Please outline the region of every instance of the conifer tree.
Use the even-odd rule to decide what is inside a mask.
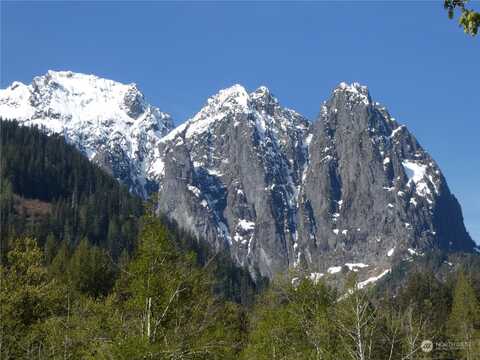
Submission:
[[[56,253],[57,243],[53,233],[49,233],[46,240],[44,247],[44,251],[45,263],[46,265],[50,265],[55,257]]]
[[[101,295],[106,295],[113,285],[114,278],[114,274],[110,259],[104,250],[89,244],[88,240],[84,238],[76,248],[70,260],[68,267],[69,275],[72,280],[72,284],[74,288],[83,293],[91,295],[93,297],[97,297]]]
[[[52,262],[49,269],[52,274],[52,276],[64,282],[69,282],[67,281],[68,275],[68,270],[70,255],[70,251],[69,246],[66,241],[62,241]]]
[[[480,304],[470,283],[466,275],[461,271],[458,276],[454,292],[453,303],[448,322],[448,333],[451,339],[462,344],[461,348],[458,355],[460,359],[471,360],[477,359],[480,353],[478,341],[480,341]]]
[[[57,312],[63,290],[56,281],[51,279],[43,265],[43,254],[37,246],[36,241],[30,238],[21,238],[14,241],[12,249],[8,252],[6,263],[0,266],[1,287],[0,292],[0,310],[1,314],[0,329],[0,359],[12,359],[31,358],[40,351],[43,345],[43,334],[37,330],[38,324]]]

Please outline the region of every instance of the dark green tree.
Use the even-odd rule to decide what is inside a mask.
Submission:
[[[69,276],[72,282],[74,288],[82,293],[87,294],[95,298],[102,295],[106,295],[113,285],[115,275],[111,261],[106,252],[98,247],[89,245],[89,241],[84,238],[76,248],[70,260],[68,267]]]
[[[46,265],[50,265],[55,257],[57,248],[58,245],[54,235],[51,232],[47,237],[44,247],[44,251],[45,261]]]

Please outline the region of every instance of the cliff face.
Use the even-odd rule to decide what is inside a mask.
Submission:
[[[383,107],[373,102],[366,88],[357,84],[351,85],[341,84],[334,92],[330,100],[322,106],[320,117],[312,126],[312,141],[309,148],[310,159],[301,193],[300,217],[303,225],[301,255],[308,265],[313,264],[323,271],[326,266],[342,265],[348,262],[359,262],[388,267],[393,258],[437,248],[448,250],[472,250],[474,245],[464,226],[460,209],[436,163],[404,126],[398,125]]]
[[[162,139],[160,153],[165,163],[164,172],[160,178],[159,211],[164,212],[218,249],[228,249],[238,264],[267,277],[290,268],[303,268],[312,273],[325,274],[347,264],[373,268],[379,272],[389,268],[393,260],[436,248],[447,250],[473,250],[474,244],[465,229],[460,209],[437,165],[405,127],[397,124],[383,107],[373,102],[366,88],[359,85],[341,84],[322,107],[319,118],[312,124],[294,111],[283,108],[265,87],[249,94],[239,85],[223,91],[209,100],[207,106],[193,118]]]

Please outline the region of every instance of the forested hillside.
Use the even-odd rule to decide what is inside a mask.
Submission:
[[[443,254],[429,254],[404,262],[374,287],[360,287],[354,272],[350,272],[345,286],[332,287],[330,278],[312,278],[300,273],[279,274],[265,289],[262,281],[254,285],[248,274],[234,266],[228,254],[213,254],[209,248],[165,218],[154,213],[150,205],[141,201],[57,136],[48,137],[36,128],[20,127],[15,122],[1,122],[2,162],[1,224],[2,260],[0,267],[0,359],[7,359],[303,359],[402,360],[411,359],[458,359],[477,360],[480,353],[480,281],[478,257],[458,254],[455,260],[455,271],[434,272],[441,264],[451,266]],[[421,344],[426,340],[433,342],[433,350],[425,353]]]
[[[259,297],[254,307],[246,307],[226,301],[214,295],[214,279],[210,266],[199,266],[193,253],[177,252],[167,229],[155,216],[145,216],[142,221],[138,247],[132,257],[123,259],[119,266],[120,271],[109,291],[97,291],[106,274],[97,252],[82,242],[72,255],[61,249],[50,265],[46,265],[46,257],[31,238],[15,239],[1,269],[1,303],[0,348],[2,359],[266,359],[379,359],[461,359],[476,360],[480,351],[479,283],[472,283],[472,274],[460,272],[442,283],[431,273],[414,273],[395,296],[386,292],[374,295],[369,289],[358,289],[355,278],[351,278],[346,288],[337,290],[307,278],[298,279],[294,282],[279,278]],[[434,351],[425,354],[421,347],[424,340],[433,341]]]
[[[14,239],[25,235],[35,239],[38,246],[44,250],[48,264],[59,251],[73,253],[78,246],[84,249],[93,245],[97,251],[101,251],[110,263],[112,276],[116,270],[114,264],[129,256],[134,251],[140,218],[147,207],[153,208],[137,196],[130,194],[128,189],[99,167],[91,162],[74,147],[66,143],[62,136],[54,135],[48,136],[38,128],[21,126],[13,121],[1,121],[1,192],[0,233],[3,249],[2,253],[6,254],[9,243]],[[213,263],[210,267],[215,267],[216,291],[226,297],[244,303],[251,302],[256,289],[262,286],[261,280],[254,284],[248,273],[234,265],[227,253],[213,254],[205,244],[184,231],[177,224],[158,214],[169,233],[175,246],[185,252],[193,251],[199,264]]]
[[[40,246],[55,248],[63,241],[69,246],[75,246],[83,239],[108,250],[115,259],[125,249],[131,252],[137,232],[137,220],[142,214],[142,203],[140,199],[129,194],[128,190],[97,166],[92,164],[72,146],[67,144],[61,136],[47,136],[38,129],[20,126],[15,122],[1,121],[1,132],[2,153],[1,162],[1,233],[2,239],[20,235],[35,236]]]

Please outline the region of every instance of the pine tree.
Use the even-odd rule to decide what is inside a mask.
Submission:
[[[57,243],[55,237],[52,232],[48,234],[44,247],[44,251],[45,263],[46,265],[50,265],[55,257],[56,253]]]
[[[68,277],[68,267],[70,256],[70,250],[69,246],[66,241],[62,241],[56,254],[49,268],[50,271],[53,277],[67,283],[69,282]]]
[[[87,294],[95,298],[101,295],[106,295],[113,285],[115,275],[109,258],[105,251],[95,246],[90,246],[88,240],[84,238],[76,248],[70,260],[68,267],[69,276],[72,281],[73,287],[82,293]]]

